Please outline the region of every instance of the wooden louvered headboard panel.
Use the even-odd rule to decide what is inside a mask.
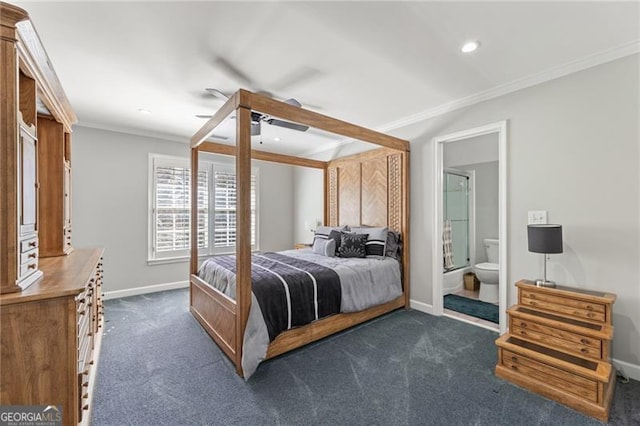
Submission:
[[[387,149],[379,149],[333,161],[328,164],[327,175],[327,185],[326,221],[329,226],[351,225],[387,226],[391,229],[399,232],[402,228],[403,208],[403,158],[405,153]]]

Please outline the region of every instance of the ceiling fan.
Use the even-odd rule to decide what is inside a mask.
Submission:
[[[279,119],[263,114],[256,112],[251,112],[251,135],[256,136],[261,134],[261,123],[266,123],[270,125],[286,128],[303,132],[307,131],[310,128],[307,126]],[[215,88],[205,88],[205,91],[213,96],[224,100],[228,100],[230,96]],[[286,103],[296,107],[302,107],[301,103],[293,98],[291,98],[283,101]],[[210,119],[212,115],[197,114],[196,117],[206,119]],[[266,92],[257,92],[267,96],[271,97],[271,94]],[[235,115],[230,118],[235,119]]]

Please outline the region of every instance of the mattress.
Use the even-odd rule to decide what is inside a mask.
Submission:
[[[279,251],[278,254],[303,261],[310,262],[335,271],[339,279],[340,291],[340,312],[346,313],[359,311],[391,301],[402,294],[400,263],[391,257],[351,258],[329,257],[314,254],[310,249]],[[252,302],[244,337],[242,365],[245,379],[249,378],[255,371],[260,362],[265,359],[270,338],[260,305],[252,291]],[[229,297],[235,299],[236,286],[235,281],[235,274],[232,269],[221,266],[214,257],[204,261],[198,272],[200,278]],[[257,264],[264,260],[261,254],[254,254],[254,259]]]

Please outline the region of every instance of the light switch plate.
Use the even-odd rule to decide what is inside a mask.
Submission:
[[[546,211],[528,211],[528,224],[547,224],[548,222],[548,212]]]

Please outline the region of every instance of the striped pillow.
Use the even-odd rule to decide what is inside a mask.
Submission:
[[[335,240],[335,254],[337,254],[341,242],[340,237],[340,232],[347,230],[347,225],[342,225],[344,226],[336,227],[318,226],[315,232],[314,239],[314,244],[318,239],[324,240],[331,239]]]
[[[351,230],[357,234],[368,234],[366,245],[366,253],[367,257],[385,257],[388,229],[387,227],[361,227],[359,228],[355,227]]]

